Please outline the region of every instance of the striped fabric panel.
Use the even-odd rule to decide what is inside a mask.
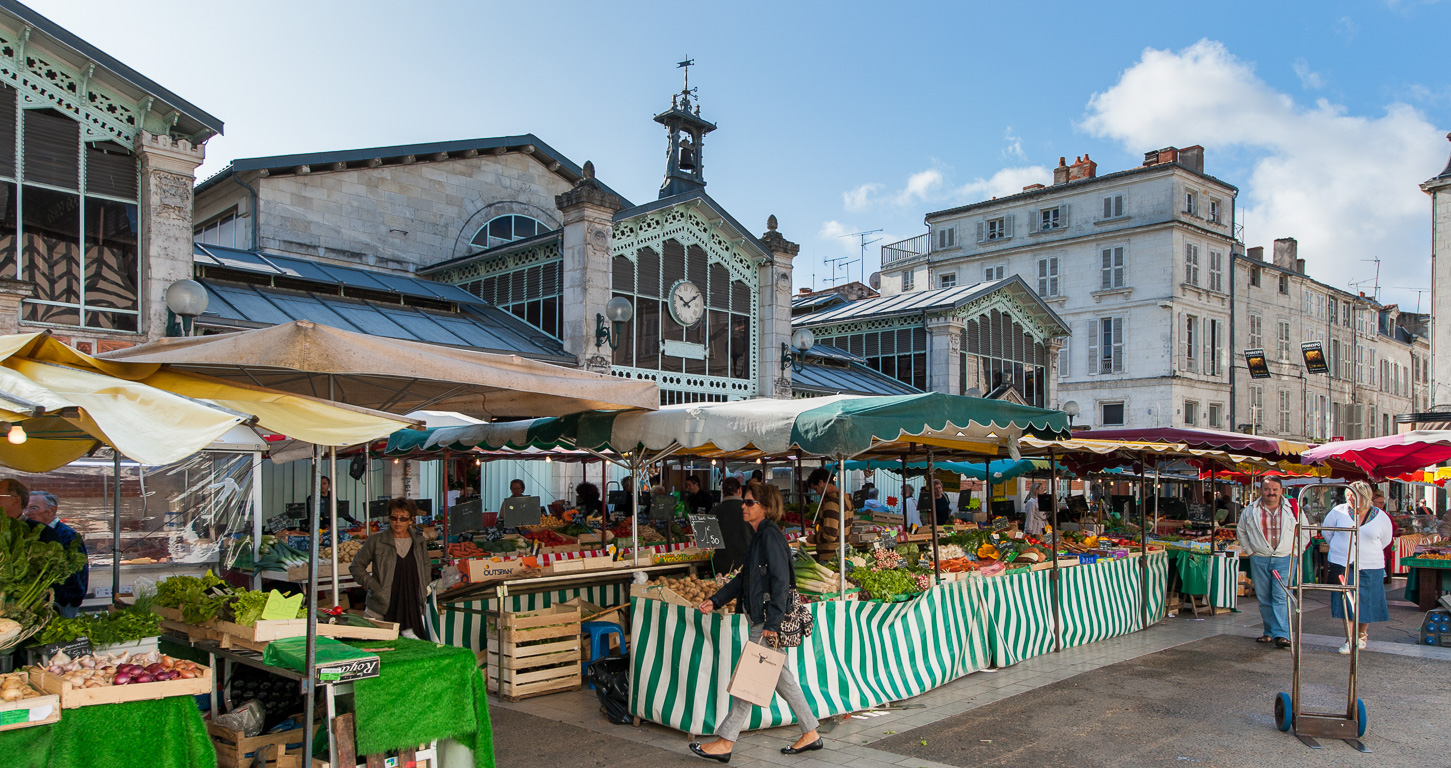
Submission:
[[[1166,616],[1167,609],[1166,598],[1167,583],[1169,568],[1169,561],[1166,552],[1157,552],[1148,554],[1148,596],[1149,600],[1148,611],[1149,622],[1153,624],[1162,621]]]
[[[1210,558],[1209,589],[1209,601],[1212,606],[1237,610],[1239,565],[1239,554],[1232,553],[1224,556],[1217,555]]]
[[[944,584],[909,603],[838,601],[814,604],[815,631],[802,647],[788,650],[788,663],[801,683],[814,714],[821,718],[916,696],[988,665],[990,658],[985,626],[977,619],[982,587],[979,579]],[[631,664],[631,713],[692,734],[711,733],[729,709],[729,679],[747,639],[749,627],[745,616],[702,615],[697,611],[652,600],[634,599]],[[778,696],[766,708],[754,708],[747,727],[753,729],[792,724],[795,718]]]
[[[1063,625],[1062,646],[1068,648],[1140,630],[1141,580],[1138,560],[1124,558],[1068,568],[1060,571],[1060,594]]]
[[[1054,650],[1054,631],[1051,596],[1051,570],[1022,572],[993,577],[979,577],[983,584],[984,599],[981,605],[974,606],[974,613],[984,619],[983,624],[989,636],[995,665],[1005,667]]]
[[[438,630],[443,643],[479,652],[485,650],[486,632],[486,617],[473,611],[497,611],[497,601],[492,599],[442,605],[438,612]],[[602,608],[626,604],[629,596],[629,584],[615,583],[563,589],[554,591],[510,596],[506,599],[507,611],[538,610],[579,597]]]

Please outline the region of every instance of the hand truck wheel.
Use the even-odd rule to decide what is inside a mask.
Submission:
[[[1293,711],[1291,698],[1288,693],[1281,692],[1276,695],[1274,706],[1274,715],[1277,728],[1283,732],[1289,732],[1293,725]]]
[[[1362,699],[1357,698],[1356,703],[1357,707],[1357,736],[1362,737],[1366,734],[1368,727],[1368,719],[1365,705]]]

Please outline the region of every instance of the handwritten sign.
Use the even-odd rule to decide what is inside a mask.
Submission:
[[[299,593],[288,598],[275,589],[269,592],[260,618],[264,620],[287,620],[296,618],[302,605],[303,595]]]
[[[716,517],[707,515],[692,515],[688,517],[695,540],[696,546],[703,549],[722,549],[726,546],[719,521]]]

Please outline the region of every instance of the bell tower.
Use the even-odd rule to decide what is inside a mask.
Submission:
[[[703,188],[706,183],[703,177],[702,149],[704,136],[718,127],[714,124],[701,118],[697,91],[689,86],[688,71],[694,60],[688,58],[676,65],[684,71],[684,86],[681,92],[672,96],[672,105],[670,109],[655,116],[653,120],[665,127],[668,135],[667,170],[658,197],[665,198]],[[696,103],[692,106],[692,97],[696,97]]]

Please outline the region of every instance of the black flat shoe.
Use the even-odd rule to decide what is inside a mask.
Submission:
[[[824,747],[824,742],[820,737],[814,742],[799,748],[793,746],[780,749],[782,754],[789,755],[794,755],[806,752],[822,750]]]
[[[1281,648],[1286,649],[1290,648],[1292,644],[1290,640],[1286,638],[1275,638],[1274,644],[1277,648]]]
[[[721,763],[729,763],[731,758],[732,753],[729,752],[721,755],[712,754],[704,751],[698,743],[691,742],[687,745],[691,751],[698,756],[708,759],[715,760]]]

